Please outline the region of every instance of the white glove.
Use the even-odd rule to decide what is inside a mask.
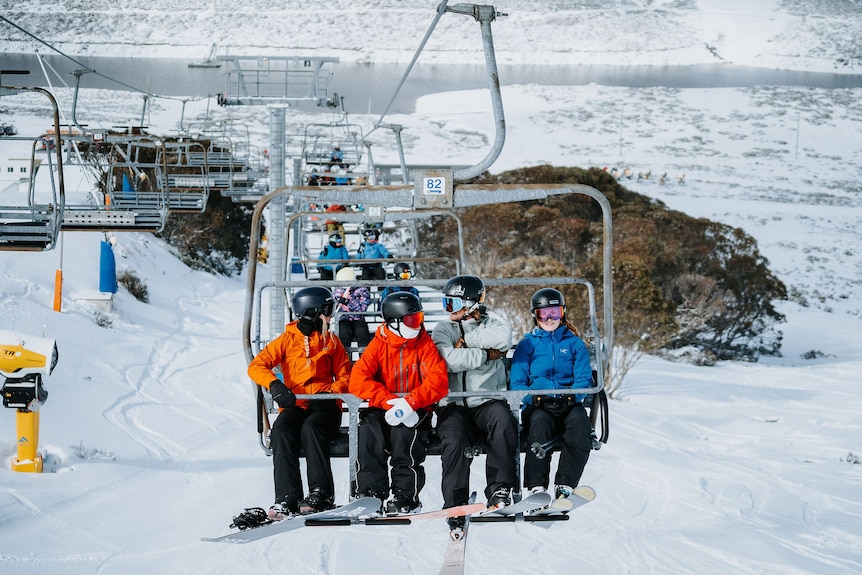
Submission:
[[[391,399],[386,402],[392,407],[385,412],[385,419],[388,424],[393,427],[403,423],[406,427],[413,427],[419,423],[419,416],[404,397],[399,398]]]

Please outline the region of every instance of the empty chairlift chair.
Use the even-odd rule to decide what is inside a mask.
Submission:
[[[6,134],[0,141],[0,190],[0,250],[31,251],[51,250],[55,245],[59,234],[65,200],[63,183],[62,150],[53,137]],[[0,87],[0,95],[10,98],[26,97],[28,92],[39,92],[47,97],[53,110],[53,134],[60,134],[58,106],[50,93],[40,88]],[[36,156],[45,150],[44,160]]]

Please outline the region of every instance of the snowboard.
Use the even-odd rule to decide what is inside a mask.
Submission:
[[[541,492],[529,495],[518,502],[508,506],[483,513],[473,517],[472,521],[480,523],[482,522],[511,521],[519,514],[524,514],[548,506],[552,500],[552,496],[546,492]]]
[[[583,485],[575,488],[572,494],[568,497],[554,500],[547,506],[537,510],[524,516],[525,521],[560,520],[567,520],[570,511],[594,500],[596,496],[595,490],[589,486]]]
[[[355,517],[360,517],[377,513],[380,509],[381,501],[374,497],[364,497],[334,509],[305,515],[297,515],[260,526],[233,532],[214,538],[201,538],[204,542],[247,543],[304,527],[307,521],[321,519],[339,519]]]

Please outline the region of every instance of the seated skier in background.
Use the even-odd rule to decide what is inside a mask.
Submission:
[[[365,316],[355,312],[364,312],[368,309],[370,302],[370,293],[367,287],[362,286],[337,287],[332,292],[339,312],[338,321],[338,336],[345,348],[349,347],[354,340],[358,347],[366,347],[371,340],[371,336]],[[357,278],[355,271],[350,267],[345,266],[336,271],[336,281],[353,281]]]
[[[381,303],[390,294],[401,291],[411,293],[419,297],[419,292],[417,288],[410,286],[394,284],[386,287],[380,292],[379,298]],[[414,276],[413,272],[409,264],[404,262],[399,262],[394,265],[393,270],[396,280],[408,280],[413,278]]]
[[[362,231],[363,242],[358,249],[356,259],[360,260],[369,259],[390,259],[394,257],[385,246],[379,240],[380,234],[380,230],[376,228],[367,228]],[[386,277],[386,272],[382,262],[374,262],[372,263],[361,264],[362,271],[360,280],[384,280]]]
[[[343,244],[343,235],[339,232],[330,234],[328,244],[322,250],[318,258],[319,261],[332,260],[346,260],[350,258],[349,252]],[[330,280],[334,279],[334,268],[340,267],[343,263],[325,265],[319,264],[317,265],[321,280]]]

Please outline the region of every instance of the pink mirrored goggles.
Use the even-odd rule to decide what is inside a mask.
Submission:
[[[553,320],[561,320],[563,316],[564,311],[562,306],[554,306],[552,307],[540,308],[535,310],[535,316],[538,321],[543,322]]]

